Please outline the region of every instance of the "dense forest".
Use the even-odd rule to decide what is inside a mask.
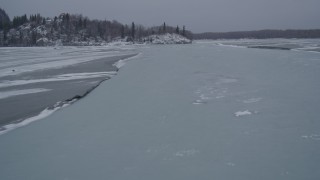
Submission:
[[[250,31],[229,32],[224,32],[216,33],[210,32],[197,34],[193,34],[194,39],[243,39],[248,38],[253,39],[257,39],[278,38],[320,38],[320,29],[315,29],[313,30],[270,30]]]
[[[82,15],[75,14],[63,13],[53,18],[47,18],[40,15],[40,14],[16,16],[10,21],[9,17],[3,9],[0,9],[0,46],[37,46],[61,44],[66,45],[100,45],[101,43],[105,43],[113,41],[124,41],[141,42],[145,41],[147,36],[158,34],[174,33],[179,34],[192,40],[192,33],[185,28],[185,26],[180,27],[178,26],[169,26],[164,23],[158,26],[147,28],[133,22],[129,25],[118,22],[114,20],[113,21],[103,20],[92,20]]]

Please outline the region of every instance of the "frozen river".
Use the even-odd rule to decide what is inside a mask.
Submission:
[[[254,49],[222,45],[215,42],[203,41],[188,45],[146,46],[137,49],[142,54],[128,62],[115,77],[103,83],[86,97],[44,119],[0,136],[0,178],[4,180],[28,179],[37,180],[81,180],[96,179],[119,180],[162,180],[166,179],[203,180],[207,179],[226,180],[246,180],[251,179],[268,180],[272,179],[291,180],[318,180],[320,176],[320,54],[315,52]]]

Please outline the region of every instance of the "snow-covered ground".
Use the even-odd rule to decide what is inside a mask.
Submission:
[[[199,42],[186,46],[169,45],[165,46],[143,46],[138,49],[143,53],[134,60],[127,62],[118,75],[102,84],[87,97],[40,121],[0,136],[0,163],[1,179],[80,179],[145,180],[182,179],[186,180],[203,179],[243,180],[254,179],[264,180],[277,179],[291,180],[312,179],[320,179],[320,153],[320,117],[319,113],[320,101],[320,57],[319,53],[300,51],[285,51],[227,47],[212,42]]]

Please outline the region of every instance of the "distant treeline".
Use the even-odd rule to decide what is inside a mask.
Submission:
[[[216,32],[210,32],[197,34],[193,34],[193,38],[196,39],[242,39],[246,38],[257,39],[280,38],[320,38],[320,29],[314,29],[310,30],[270,30],[250,31],[229,32],[220,32],[214,33]]]

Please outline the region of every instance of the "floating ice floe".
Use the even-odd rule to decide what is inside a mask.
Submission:
[[[250,115],[253,113],[248,110],[244,110],[246,111],[239,111],[234,113],[236,117],[244,116],[249,115]]]
[[[310,135],[306,135],[300,136],[305,139],[318,140],[316,141],[320,140],[320,135],[318,134],[314,134]]]
[[[195,155],[197,153],[199,153],[199,151],[194,149],[189,149],[191,150],[185,150],[179,151],[175,153],[175,156],[179,157],[183,157],[186,156],[187,157]]]
[[[251,99],[244,100],[243,103],[247,103],[247,104],[251,103],[255,103],[260,101],[263,99],[261,98],[249,98]]]
[[[208,102],[201,100],[196,100],[192,103],[195,105],[207,104],[206,103]]]
[[[219,99],[226,97],[222,95],[219,95],[214,98]]]
[[[227,166],[231,166],[232,167],[236,165],[236,164],[232,162],[230,162],[226,163]]]
[[[216,84],[220,85],[218,84],[223,84],[234,83],[238,81],[237,79],[233,78],[224,77],[220,77],[216,83]]]
[[[154,154],[158,153],[162,153],[166,151],[169,147],[169,145],[167,144],[163,144],[165,145],[159,145],[151,147],[150,147],[145,151],[148,153],[156,153]]]

